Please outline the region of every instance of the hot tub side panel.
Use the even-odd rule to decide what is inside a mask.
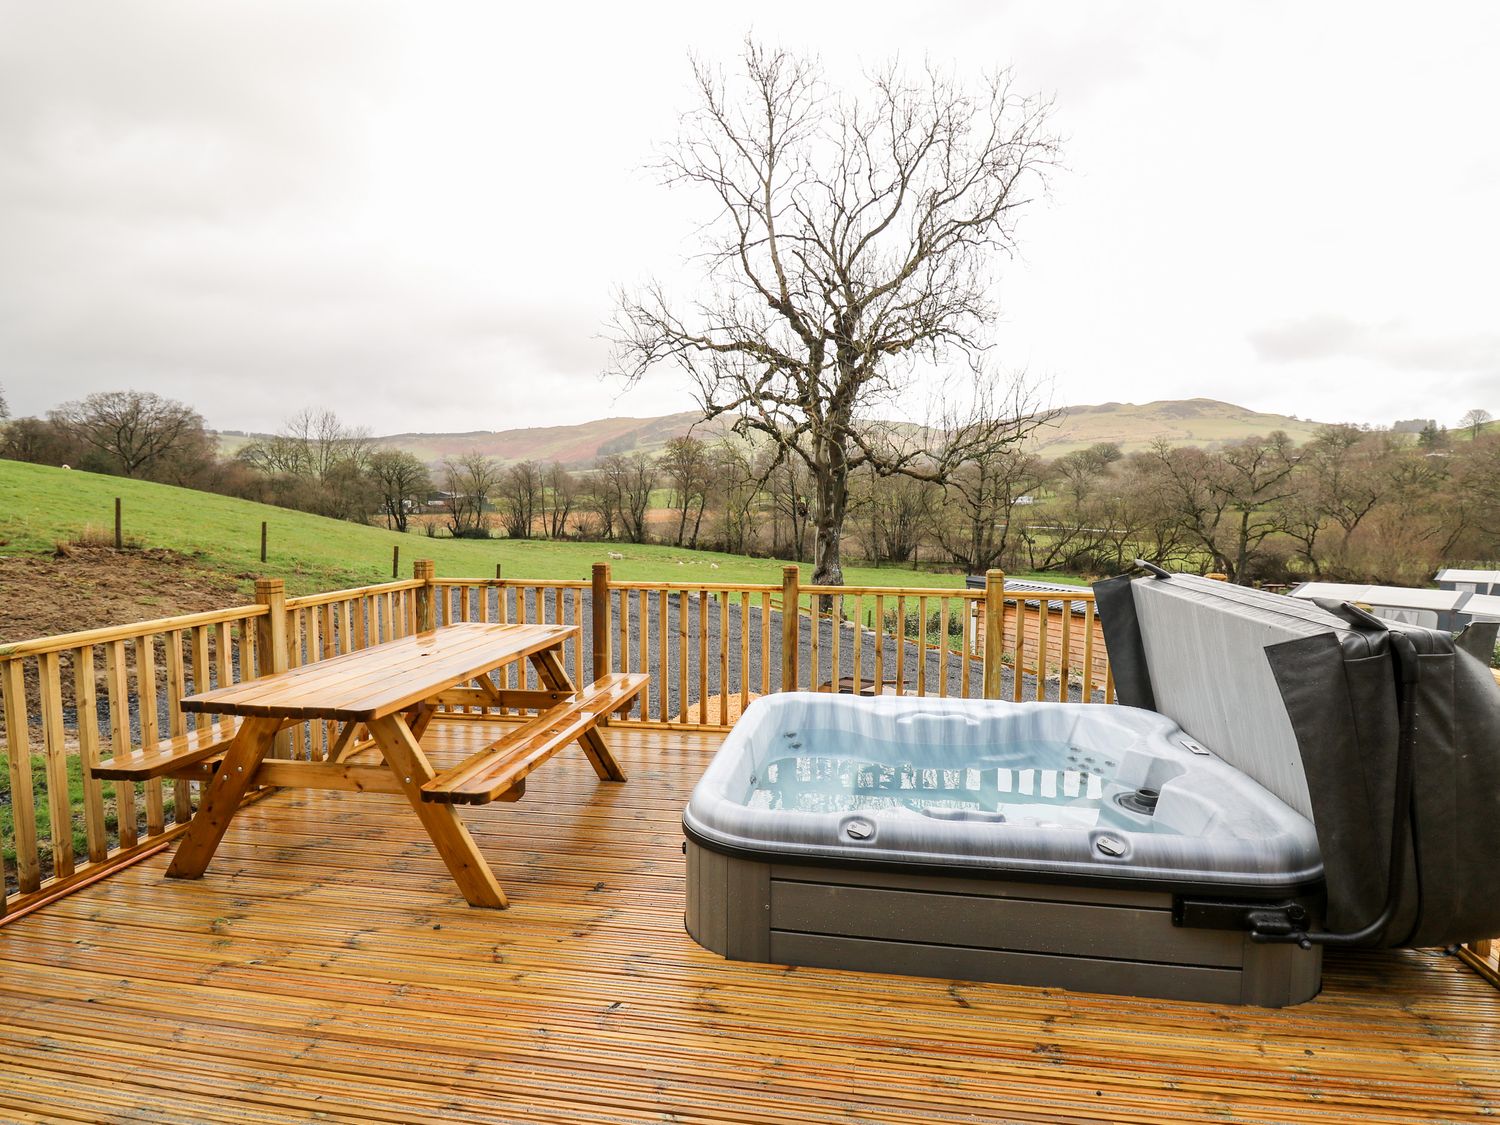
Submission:
[[[1255,943],[1239,932],[1175,927],[1171,923],[1172,894],[1156,891],[1020,883],[847,868],[778,864],[724,855],[687,842],[687,931],[700,945],[735,960],[993,982],[1155,998],[1278,1007],[1305,1001],[1318,993],[1321,976],[1321,950]]]

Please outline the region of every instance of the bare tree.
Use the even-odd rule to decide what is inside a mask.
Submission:
[[[499,485],[501,470],[493,459],[477,451],[471,451],[460,456],[444,460],[443,476],[449,515],[449,528],[454,537],[487,538],[489,534],[489,517],[490,499]]]
[[[4,392],[3,385],[0,385],[0,421],[4,421],[10,417],[10,413],[7,401]]]
[[[675,542],[678,547],[686,545],[696,549],[709,493],[712,486],[712,463],[707,446],[702,440],[689,434],[669,440],[660,462],[660,467],[672,491],[678,518]],[[689,518],[693,521],[689,535]]]
[[[619,512],[625,535],[628,540],[635,543],[645,543],[649,531],[647,517],[652,492],[656,485],[657,474],[655,464],[649,455],[643,452],[635,452],[623,458],[626,466],[621,480],[621,501]]]
[[[645,542],[648,531],[647,515],[652,491],[656,484],[656,467],[650,456],[638,451],[630,454],[616,453],[600,458],[596,464],[594,474],[595,508],[604,527],[606,537],[614,538],[616,531],[622,538],[635,543]]]
[[[530,539],[534,532],[537,518],[544,501],[545,485],[543,467],[537,462],[528,460],[516,463],[505,470],[500,481],[505,505],[504,522],[507,536],[514,539]]]
[[[407,532],[409,516],[425,499],[431,488],[430,474],[426,465],[413,454],[405,450],[381,449],[371,453],[369,460],[370,473],[379,486],[380,506],[385,516],[387,526],[401,532]]]
[[[1121,569],[1128,558],[1134,556],[1165,566],[1185,564],[1192,548],[1178,512],[1167,490],[1163,489],[1158,461],[1159,449],[1137,453],[1124,459],[1120,465],[1119,523],[1129,527],[1129,537],[1114,537],[1116,569]]]
[[[1326,568],[1341,576],[1347,576],[1342,554],[1359,526],[1384,497],[1391,483],[1393,446],[1387,433],[1368,432],[1349,424],[1324,426],[1301,450],[1298,469],[1290,489],[1279,504],[1280,528],[1296,545],[1296,553],[1309,567],[1315,577],[1322,577]]]
[[[867,554],[876,564],[887,563],[903,564],[913,562],[928,531],[938,498],[933,485],[905,477],[882,478],[869,474],[861,474],[855,478],[859,483],[852,490],[857,497]]]
[[[1152,446],[1151,456],[1158,471],[1158,484],[1187,537],[1209,554],[1215,566],[1236,583],[1249,582],[1252,555],[1279,527],[1278,507],[1291,493],[1298,456],[1287,434],[1278,431],[1265,438],[1251,437],[1211,454],[1195,447],[1173,448],[1163,439]]]
[[[148,392],[120,391],[94,393],[79,401],[66,403],[48,413],[49,420],[69,430],[79,441],[96,451],[103,459],[108,470],[129,477],[149,477],[174,456],[181,457],[187,447],[211,455],[213,446],[206,434],[203,418],[189,406]]]
[[[546,534],[553,539],[560,539],[566,536],[570,517],[578,497],[578,485],[574,476],[559,461],[554,461],[546,471],[542,504]]]
[[[1033,528],[1020,527],[1018,537],[1024,541],[1032,569],[1091,569],[1103,563],[1117,565],[1123,544],[1134,530],[1129,505],[1112,469],[1122,456],[1118,444],[1105,442],[1062,455],[1052,462],[1048,474],[1051,499],[1035,514]]]
[[[0,433],[0,457],[21,461],[47,465],[80,464],[85,454],[84,447],[71,429],[54,421],[33,417],[22,417],[8,422]]]
[[[1460,426],[1469,429],[1472,437],[1477,438],[1493,417],[1489,411],[1481,408],[1475,408],[1468,411],[1460,421]]]
[[[712,450],[713,476],[716,483],[715,493],[718,503],[719,519],[718,546],[727,553],[747,554],[755,545],[756,521],[754,517],[761,494],[761,476],[745,443],[726,438]]]
[[[760,484],[769,497],[771,521],[771,553],[779,558],[788,558],[800,561],[807,557],[807,535],[812,513],[812,482],[809,467],[800,459],[776,455],[778,451],[766,454],[760,460],[759,470]],[[847,511],[848,498],[846,494],[844,505]]]
[[[261,472],[269,481],[276,502],[334,517],[364,522],[383,507],[379,484],[369,472],[374,445],[367,428],[348,426],[331,410],[307,408],[290,418],[279,433],[247,442],[236,455],[241,462]]]
[[[1045,477],[1042,459],[1013,445],[973,456],[945,480],[945,507],[936,524],[937,541],[945,553],[970,574],[979,574],[998,564],[1011,547],[1014,510],[1023,497],[1035,491]]]
[[[702,60],[692,64],[699,104],[662,163],[665,179],[707,191],[719,213],[707,246],[708,292],[687,314],[658,285],[619,301],[613,369],[632,382],[660,363],[677,363],[692,379],[707,417],[732,416],[740,434],[761,434],[781,456],[799,459],[813,475],[817,582],[839,584],[849,476],[857,468],[940,481],[977,452],[1013,443],[1025,428],[1014,416],[981,408],[996,397],[982,367],[985,328],[992,319],[992,264],[1013,248],[1016,220],[1055,158],[1057,143],[1046,127],[1047,104],[1012,92],[1008,74],[995,74],[975,93],[932,68],[913,79],[893,63],[875,73],[863,98],[831,93],[810,60],[746,43],[743,76],[732,85]],[[960,397],[980,405],[960,425],[912,427],[896,435],[871,421],[898,402],[906,408],[923,378],[955,371],[974,384]]]
[[[333,411],[322,409],[305,409],[288,421],[283,432],[285,436],[302,447],[308,474],[321,483],[326,483],[337,474],[347,471],[350,465],[363,468],[372,449],[372,441],[367,428],[350,426],[343,423]]]

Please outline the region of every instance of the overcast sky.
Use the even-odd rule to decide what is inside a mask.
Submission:
[[[745,35],[819,54],[836,80],[892,55],[951,64],[962,74],[1011,64],[1022,87],[1054,96],[1066,167],[1019,229],[1024,257],[1001,270],[998,359],[1050,380],[1055,404],[1204,396],[1322,420],[1456,419],[1470,407],[1500,408],[1500,4],[894,3],[506,5],[496,3],[0,1],[0,383],[16,416],[97,390],[134,387],[190,401],[217,428],[273,429],[298,408],[321,404],[377,431],[502,429],[689,408],[685,386],[667,371],[628,394],[600,379],[613,289],[653,276],[675,277],[696,245],[681,199],[644,168],[691,102],[687,51],[731,62]]]

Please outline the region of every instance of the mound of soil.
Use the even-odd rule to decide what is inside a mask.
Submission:
[[[245,604],[250,583],[204,569],[178,552],[163,549],[123,550],[101,547],[67,546],[55,556],[0,556],[0,642],[14,642],[38,637]]]

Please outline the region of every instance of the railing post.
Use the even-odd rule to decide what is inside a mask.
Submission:
[[[287,670],[289,661],[286,597],[283,579],[278,578],[257,578],[255,584],[254,601],[267,607],[268,612],[256,619],[256,646],[259,664],[258,673],[264,675]]]
[[[607,563],[594,563],[592,569],[591,610],[591,639],[594,679],[598,680],[609,673],[612,665],[611,648],[611,617],[610,568]]]
[[[262,676],[286,671],[289,666],[288,615],[284,582],[281,578],[257,578],[255,584],[254,598],[256,602],[267,607],[268,612],[256,619],[255,630],[256,649],[259,666],[257,673]],[[275,736],[271,757],[283,759],[291,757],[292,747],[292,732],[282,731]],[[242,668],[241,675],[245,676],[247,670]]]
[[[798,686],[800,631],[799,591],[800,585],[800,570],[795,564],[783,567],[782,599],[781,691],[796,691]]]
[[[1004,570],[990,569],[986,572],[984,609],[985,613],[983,684],[983,697],[987,699],[997,699],[1001,698],[1004,636]],[[1013,672],[1019,676],[1019,668]]]
[[[435,627],[435,591],[434,587],[435,571],[435,562],[431,560],[415,560],[413,570],[413,577],[424,584],[415,591],[416,601],[416,632],[431,632]]]

